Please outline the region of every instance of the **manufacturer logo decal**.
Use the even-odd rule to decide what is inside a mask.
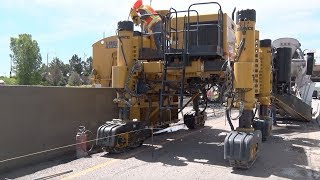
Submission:
[[[112,48],[117,48],[117,41],[110,41],[106,42],[106,48],[109,48],[107,49]]]

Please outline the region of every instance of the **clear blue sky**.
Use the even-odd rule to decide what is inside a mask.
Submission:
[[[55,55],[66,63],[73,54],[77,54],[81,57],[88,57],[92,55],[91,45],[95,42],[102,38],[104,31],[107,36],[113,35],[115,31],[117,22],[121,20],[127,20],[129,9],[135,0],[29,0],[1,0],[0,11],[0,75],[9,75],[10,70],[9,45],[10,37],[16,37],[21,33],[27,33],[32,35],[34,39],[38,41],[41,51],[43,62],[46,62],[46,55],[49,54],[49,62]],[[263,1],[241,0],[230,0],[226,1],[220,1],[224,11],[230,14],[235,5],[238,9],[253,8],[257,10],[257,26],[260,30],[261,34],[261,38],[269,38],[274,39],[282,37],[291,37],[299,39],[304,49],[319,49],[317,52],[320,52],[320,1],[316,0],[309,0],[304,3],[299,0],[273,0]],[[204,0],[190,0],[187,4],[185,0],[153,0],[152,4],[155,9],[167,9],[171,7],[181,10],[186,9],[191,2],[199,2]],[[204,13],[211,9],[209,8],[203,8]],[[149,4],[149,0],[144,2]]]

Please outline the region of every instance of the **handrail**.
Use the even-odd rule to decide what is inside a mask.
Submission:
[[[190,53],[189,52],[190,41],[190,32],[197,32],[196,41],[198,47],[199,43],[199,27],[202,26],[217,26],[218,28],[218,46],[221,46],[221,33],[223,30],[223,12],[221,8],[221,5],[217,2],[204,2],[200,3],[197,3],[191,4],[187,10],[178,11],[174,8],[170,8],[168,13],[164,16],[158,13],[150,14],[145,14],[141,16],[141,18],[152,15],[159,15],[164,22],[162,42],[162,45],[164,53],[169,52],[171,52],[171,45],[170,40],[167,40],[167,32],[171,38],[172,33],[175,33],[175,39],[174,37],[175,42],[174,47],[175,45],[175,49],[178,49],[178,34],[179,32],[183,32],[183,49],[186,49],[186,54]],[[218,23],[216,24],[199,24],[200,20],[198,11],[194,9],[191,9],[192,7],[202,5],[206,5],[208,4],[219,5],[218,16]],[[188,26],[183,28],[183,30],[178,30],[178,13],[187,13],[187,16],[184,16],[184,26]],[[190,25],[190,18],[191,12],[195,12],[197,18],[196,25]],[[171,26],[172,15],[176,16],[175,17],[175,28],[174,30]],[[154,32],[150,33],[141,33],[141,36],[146,35],[158,34],[158,32],[154,33]],[[195,28],[189,29],[192,27],[197,27]],[[142,24],[143,27],[143,21],[141,24]],[[143,32],[142,29],[141,32]]]
[[[168,22],[170,29],[170,31],[169,32],[171,37],[171,33],[175,32],[175,49],[178,49],[178,42],[177,40],[178,36],[178,32],[185,32],[185,30],[181,31],[178,31],[178,13],[183,13],[188,12],[187,10],[177,11],[176,9],[172,8],[170,8],[168,13],[167,13],[166,17],[170,17],[173,14],[175,14],[175,31],[171,31],[172,27],[171,29],[171,18],[169,18],[169,24]],[[199,22],[199,15],[198,11],[194,10],[189,10],[189,12],[195,12],[197,16],[197,22]],[[166,31],[168,29],[167,25],[166,27]],[[198,31],[198,28],[197,29]],[[197,38],[198,40],[198,37]]]
[[[188,23],[187,30],[187,36],[186,41],[188,42],[190,38],[189,36],[190,28],[189,23],[190,25],[190,11],[191,7],[201,5],[214,4],[219,6],[218,15],[218,24],[220,24],[220,26],[223,30],[223,12],[221,8],[221,5],[217,2],[204,2],[200,3],[195,3],[190,5],[188,9],[188,14],[187,25]],[[218,42],[219,46],[221,42],[220,32],[221,33],[218,29]],[[189,43],[186,43],[187,47],[187,50],[189,51]],[[198,44],[198,39],[197,41],[197,46]],[[188,52],[186,52],[188,53],[190,52]]]

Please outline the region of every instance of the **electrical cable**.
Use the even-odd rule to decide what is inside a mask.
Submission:
[[[251,121],[252,123],[254,119],[258,110],[258,105],[256,103],[255,108],[255,109],[252,120]]]
[[[241,100],[241,102],[239,102],[240,106],[239,108],[239,112],[237,116],[234,118],[230,117],[232,116],[229,117],[233,120],[238,120],[241,116],[243,112],[244,108],[244,104]],[[231,112],[232,106],[231,104],[229,111]]]
[[[227,120],[232,131],[234,131],[235,130],[231,119],[231,111],[228,110],[228,108],[227,106],[226,113]],[[230,103],[230,108],[232,106],[233,102],[233,97]]]
[[[236,56],[235,61],[238,61],[238,59],[241,55],[244,47],[245,41],[244,37],[240,42],[238,50],[236,53]]]
[[[116,33],[117,37],[119,40],[121,44],[120,46],[121,52],[125,61],[125,65],[128,66],[127,60],[124,52],[122,39],[121,38],[118,33],[117,31]]]
[[[125,84],[125,91],[130,95],[134,97],[141,97],[145,95],[146,94],[138,94],[133,91],[129,88],[129,83],[136,70],[139,70],[140,66],[139,62],[137,61],[135,61],[130,70],[127,76]]]
[[[229,108],[231,108],[233,104],[234,98],[233,92],[232,94],[233,88],[234,74],[232,69],[231,66],[230,60],[229,59],[226,73],[229,73],[231,77],[230,81],[230,85],[228,85],[230,86],[226,85],[227,88],[226,89],[225,95],[224,93],[223,97],[233,97],[231,98],[230,107],[226,107],[225,114],[226,112],[226,118],[230,127],[233,132],[235,129],[233,125],[231,115],[231,111],[229,111]],[[225,85],[227,83],[226,81]]]

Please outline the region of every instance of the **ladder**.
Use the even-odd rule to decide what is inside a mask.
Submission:
[[[220,4],[216,2],[209,2],[207,3],[197,3],[190,5],[187,11],[178,11],[171,7],[168,14],[167,14],[169,18],[164,21],[165,26],[164,31],[163,52],[164,52],[163,56],[164,61],[161,88],[159,109],[164,110],[179,109],[179,113],[184,109],[183,102],[183,98],[185,90],[185,71],[186,65],[190,65],[189,57],[193,55],[194,52],[190,52],[190,36],[189,38],[191,32],[196,33],[196,45],[200,44],[199,43],[199,26],[211,26],[215,24],[199,24],[199,15],[198,11],[190,8],[196,5],[201,5],[214,4],[219,6],[217,27],[222,31],[223,19],[223,15]],[[182,31],[183,35],[183,42],[182,46],[180,50],[178,48],[177,39],[179,30],[178,29],[178,13],[188,13],[184,17],[184,27]],[[168,79],[168,71],[172,71],[173,70],[180,73],[182,77],[178,80],[174,80]],[[178,107],[170,104],[170,97],[179,97],[179,103]],[[175,44],[170,44],[169,40],[165,39],[166,35],[170,36],[175,33]],[[192,12],[196,13],[196,19],[195,24],[190,24],[191,21],[190,14]],[[171,15],[175,16],[175,27],[171,27]],[[220,40],[220,32],[218,29],[218,46],[221,47]],[[175,89],[170,84],[175,84],[179,88]],[[165,103],[167,99],[167,103]]]
[[[187,58],[188,51],[185,47],[186,47],[186,40],[184,42],[182,50],[178,50],[176,43],[175,49],[172,49],[170,43],[166,40],[164,43],[164,60],[161,89],[160,94],[160,99],[159,110],[167,110],[178,109],[180,113],[183,109],[183,99],[185,88],[184,90],[185,84],[185,69]],[[168,72],[173,70],[180,73],[181,77],[180,79],[172,80],[168,79]],[[165,32],[167,34],[171,37],[172,31],[171,22],[171,18],[167,21],[165,21],[165,30],[169,28],[169,33]],[[178,106],[170,104],[170,98],[174,97],[178,97],[179,101]],[[173,13],[177,19],[177,13],[180,13],[171,7],[169,14]],[[174,29],[177,38],[178,31],[177,26],[177,22],[176,20],[176,26]],[[187,38],[186,37],[185,30],[183,33],[183,39]],[[185,15],[184,20],[185,25],[187,18]],[[172,87],[172,84],[175,84],[177,88]],[[167,99],[167,103],[165,103]]]
[[[172,52],[168,53],[164,53],[164,62],[162,80],[162,86],[160,94],[160,110],[177,109],[181,109],[183,106],[184,86],[185,82],[185,65],[186,53],[184,52],[176,52],[170,53]],[[174,70],[180,74],[181,74],[181,78],[177,80],[172,80],[168,79],[168,71],[171,71],[169,70]],[[178,107],[170,104],[170,97],[175,97],[173,96],[178,96],[179,98],[179,105]],[[173,84],[177,85],[178,88],[176,89],[171,85]],[[166,99],[168,103],[165,103]]]

